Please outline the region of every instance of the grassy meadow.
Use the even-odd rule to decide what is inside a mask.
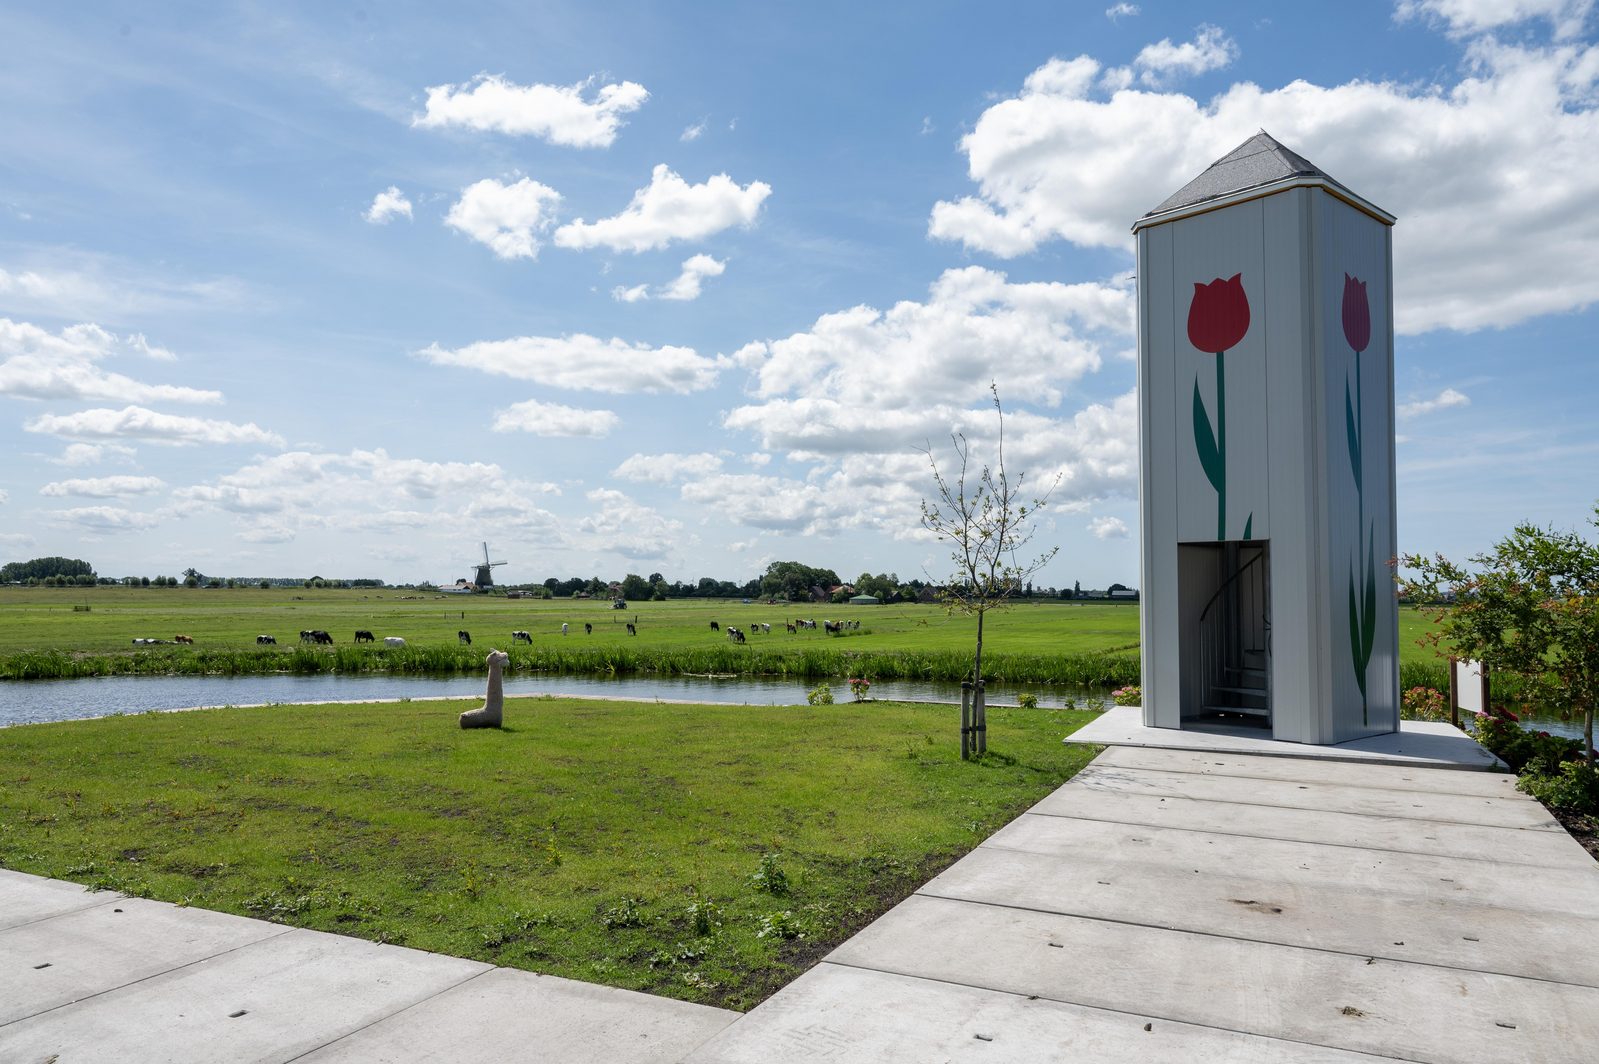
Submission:
[[[478,671],[490,646],[511,652],[511,670],[559,673],[759,674],[821,679],[860,675],[873,679],[961,680],[969,670],[976,622],[933,605],[860,606],[765,604],[700,599],[631,603],[626,611],[613,610],[607,600],[548,600],[452,595],[394,589],[0,588],[0,680],[124,674],[401,673],[433,674]],[[1138,682],[1138,610],[1134,604],[1079,603],[1025,600],[990,615],[985,626],[985,676],[1000,681],[1111,686]],[[1443,677],[1432,651],[1416,644],[1433,623],[1419,610],[1401,610],[1401,653],[1408,685]],[[819,629],[789,634],[783,624],[797,618],[859,621],[859,627],[831,637]],[[194,646],[132,647],[133,637],[169,639],[178,634],[192,636]],[[299,645],[302,629],[324,629],[336,639],[334,647]],[[750,632],[747,643],[737,646],[709,627],[712,621]],[[377,644],[354,644],[357,629],[374,632]],[[513,630],[529,631],[533,644],[510,644]],[[386,648],[381,639],[395,634],[408,641],[404,648]],[[257,634],[273,635],[278,645],[257,647]],[[474,645],[460,646],[456,632],[470,631]],[[771,634],[753,631],[761,622],[773,626]]]
[[[1097,750],[1059,741],[1093,715],[1061,710],[990,709],[990,754],[962,763],[950,708],[886,703],[778,708],[636,704],[554,699],[512,699],[505,730],[461,731],[453,717],[472,702],[427,702],[157,713],[0,730],[0,866],[170,901],[740,1009],[751,1007],[1076,772]]]
[[[478,671],[490,646],[512,653],[511,671],[692,674],[760,674],[823,678],[864,675],[873,678],[961,679],[968,670],[976,623],[932,605],[859,606],[764,604],[722,600],[635,602],[622,612],[605,600],[539,600],[387,590],[214,589],[105,587],[88,589],[0,588],[0,680],[136,673],[392,672],[427,673]],[[986,628],[985,674],[999,680],[1100,685],[1137,681],[1138,615],[1134,605],[1022,602],[990,616]],[[831,637],[819,628],[790,634],[783,625],[797,618],[859,621],[859,627]],[[194,646],[133,647],[132,638],[170,639],[178,633],[194,638]],[[299,645],[298,632],[323,628],[336,639],[333,647]],[[709,626],[714,621],[746,630],[749,642],[737,646]],[[357,629],[374,632],[376,644],[354,644]],[[529,631],[533,644],[510,644],[513,630]],[[404,648],[385,648],[382,639],[395,634],[408,642]],[[257,647],[257,634],[273,635],[277,646]],[[472,633],[472,647],[457,643],[460,629]]]

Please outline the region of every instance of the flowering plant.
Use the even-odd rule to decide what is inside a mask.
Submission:
[[[1141,687],[1137,685],[1128,685],[1112,691],[1112,699],[1117,706],[1139,706],[1142,702],[1142,696]]]
[[[863,677],[859,678],[851,678],[847,681],[855,701],[863,701],[871,685],[871,681]]]

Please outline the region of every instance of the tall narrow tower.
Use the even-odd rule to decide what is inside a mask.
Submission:
[[[1327,744],[1398,730],[1397,610],[1389,561],[1396,555],[1391,232],[1395,219],[1262,132],[1226,155],[1134,224],[1138,254],[1142,665],[1146,727],[1243,729],[1281,740]]]

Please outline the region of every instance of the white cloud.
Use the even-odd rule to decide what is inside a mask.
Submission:
[[[632,559],[644,560],[663,559],[681,541],[683,529],[681,522],[664,516],[651,508],[638,504],[622,493],[613,489],[595,489],[585,496],[594,509],[577,523],[585,545],[597,550],[610,551]]]
[[[620,418],[613,411],[584,409],[530,400],[525,400],[497,413],[493,426],[496,432],[519,431],[546,437],[605,437],[620,424]]]
[[[483,179],[463,190],[461,198],[449,209],[445,223],[487,246],[501,259],[535,258],[541,245],[538,238],[553,222],[553,209],[562,197],[554,189],[525,177],[509,185],[494,179]]]
[[[520,337],[498,341],[481,341],[451,350],[432,344],[417,355],[437,365],[464,367],[558,388],[609,393],[687,393],[706,389],[715,384],[722,361],[699,356],[692,348],[669,346],[654,348],[613,338],[608,341],[581,333],[563,337]]]
[[[129,348],[153,360],[170,362],[178,360],[176,354],[169,349],[150,343],[142,333],[128,334],[123,340]]]
[[[1123,17],[1131,17],[1136,16],[1141,12],[1138,5],[1122,1],[1106,9],[1104,13],[1106,18],[1114,22]]]
[[[120,410],[93,409],[67,415],[42,415],[26,422],[23,427],[26,431],[73,439],[97,440],[138,439],[165,445],[189,445],[262,444],[281,447],[284,442],[280,436],[262,429],[253,423],[239,424],[218,420],[164,414],[135,406],[128,406]]]
[[[1454,407],[1470,405],[1469,397],[1453,388],[1446,388],[1433,398],[1401,404],[1397,407],[1396,413],[1399,418],[1411,418]]]
[[[1520,47],[1485,39],[1469,46],[1464,74],[1453,85],[1353,81],[1327,88],[1298,80],[1275,90],[1239,82],[1203,104],[1181,93],[1122,91],[1104,97],[1096,87],[1099,64],[1091,58],[1052,59],[1030,75],[1019,95],[992,105],[962,142],[979,194],[935,205],[929,234],[1008,258],[1054,239],[1128,250],[1132,222],[1262,127],[1353,189],[1400,216],[1394,236],[1397,328],[1407,335],[1441,327],[1465,329],[1510,325],[1535,315],[1581,308],[1599,299],[1599,213],[1587,209],[1599,195],[1599,45]],[[1135,151],[1126,135],[1138,129]]]
[[[1119,539],[1127,539],[1130,534],[1130,529],[1124,521],[1114,516],[1100,516],[1091,521],[1088,527],[1089,531],[1097,538],[1102,540]]]
[[[9,502],[9,495],[5,490],[0,490],[0,505]]]
[[[719,276],[724,273],[726,264],[706,254],[697,254],[684,261],[680,275],[661,289],[658,293],[659,298],[666,300],[687,301],[697,299],[701,293],[702,282],[705,278]]]
[[[402,215],[409,220],[413,217],[413,206],[409,199],[404,196],[397,187],[392,185],[376,195],[364,216],[369,223],[378,224],[385,224],[393,218]]]
[[[692,142],[700,138],[706,130],[707,126],[707,120],[703,119],[696,123],[685,128],[680,135],[680,141],[685,142]]]
[[[1238,46],[1216,26],[1200,25],[1192,41],[1174,44],[1168,37],[1144,47],[1134,59],[1132,68],[1141,84],[1157,88],[1166,83],[1174,76],[1192,76],[1223,68],[1231,64],[1238,56]],[[1108,76],[1112,85],[1119,88],[1129,83],[1131,70],[1126,77],[1111,71]]]
[[[69,326],[54,334],[29,323],[0,317],[0,395],[31,399],[116,400],[144,402],[159,401],[213,403],[222,401],[221,392],[179,386],[147,384],[100,367],[98,362],[129,352],[159,359],[172,359],[171,351],[150,345],[140,333],[122,339],[93,323]]]
[[[693,454],[668,453],[656,455],[635,454],[626,459],[611,474],[622,479],[639,482],[666,484],[690,477],[704,477],[719,471],[722,466],[722,460],[714,454],[702,453]]]
[[[756,432],[765,448],[830,453],[915,446],[935,434],[997,379],[1002,395],[1048,406],[1060,403],[1066,386],[1100,367],[1103,347],[1123,344],[1134,328],[1132,290],[1100,284],[1010,283],[1003,274],[978,267],[948,270],[932,285],[926,302],[902,301],[885,312],[864,305],[821,316],[809,330],[778,340],[747,345],[733,359],[756,372],[755,403],[733,409],[725,418],[726,427]]]
[[[1534,19],[1544,19],[1550,23],[1558,40],[1580,35],[1593,5],[1593,0],[1399,0],[1395,8],[1396,20],[1419,19],[1443,24],[1452,36],[1471,36]]]
[[[428,87],[425,113],[412,119],[414,127],[457,127],[516,135],[534,135],[552,144],[588,148],[611,146],[625,116],[640,107],[650,96],[643,86],[629,81],[601,85],[591,98],[585,98],[597,79],[592,78],[568,87],[544,84],[518,85],[499,75],[480,74],[469,83]]]
[[[71,467],[96,464],[108,458],[116,458],[124,461],[132,458],[137,452],[134,448],[116,444],[100,444],[72,443],[65,447],[59,457],[51,460],[56,464]]]
[[[662,248],[673,242],[700,239],[736,225],[752,225],[762,204],[771,192],[770,185],[757,181],[741,187],[725,173],[713,176],[702,184],[690,185],[664,164],[656,165],[649,185],[636,191],[629,205],[620,214],[591,223],[578,219],[555,230],[554,241],[558,246],[575,249],[605,247],[615,251],[644,251]]]
[[[156,493],[166,486],[160,478],[152,476],[120,475],[100,478],[70,479],[45,484],[39,490],[40,495],[57,497],[76,496],[98,498],[111,498]]]
[[[684,261],[679,276],[666,284],[651,290],[647,283],[631,287],[616,286],[612,291],[612,298],[618,301],[632,303],[654,298],[672,301],[692,301],[702,294],[702,283],[705,278],[719,276],[725,272],[726,264],[706,254],[697,254]]]
[[[200,308],[211,312],[221,308],[249,306],[253,302],[246,287],[232,277],[203,280],[174,279],[163,275],[146,260],[128,264],[103,256],[57,248],[50,249],[50,263],[14,272],[0,268],[0,292],[12,313],[32,311],[64,318],[126,318],[190,313]]]
[[[57,511],[48,511],[45,515],[52,523],[65,527],[74,527],[89,533],[102,534],[147,530],[159,524],[159,520],[155,515],[109,506],[91,506]]]

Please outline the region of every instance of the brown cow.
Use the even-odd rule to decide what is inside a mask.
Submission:
[[[195,640],[189,635],[179,634],[174,636],[174,642],[180,644],[194,645]]]

